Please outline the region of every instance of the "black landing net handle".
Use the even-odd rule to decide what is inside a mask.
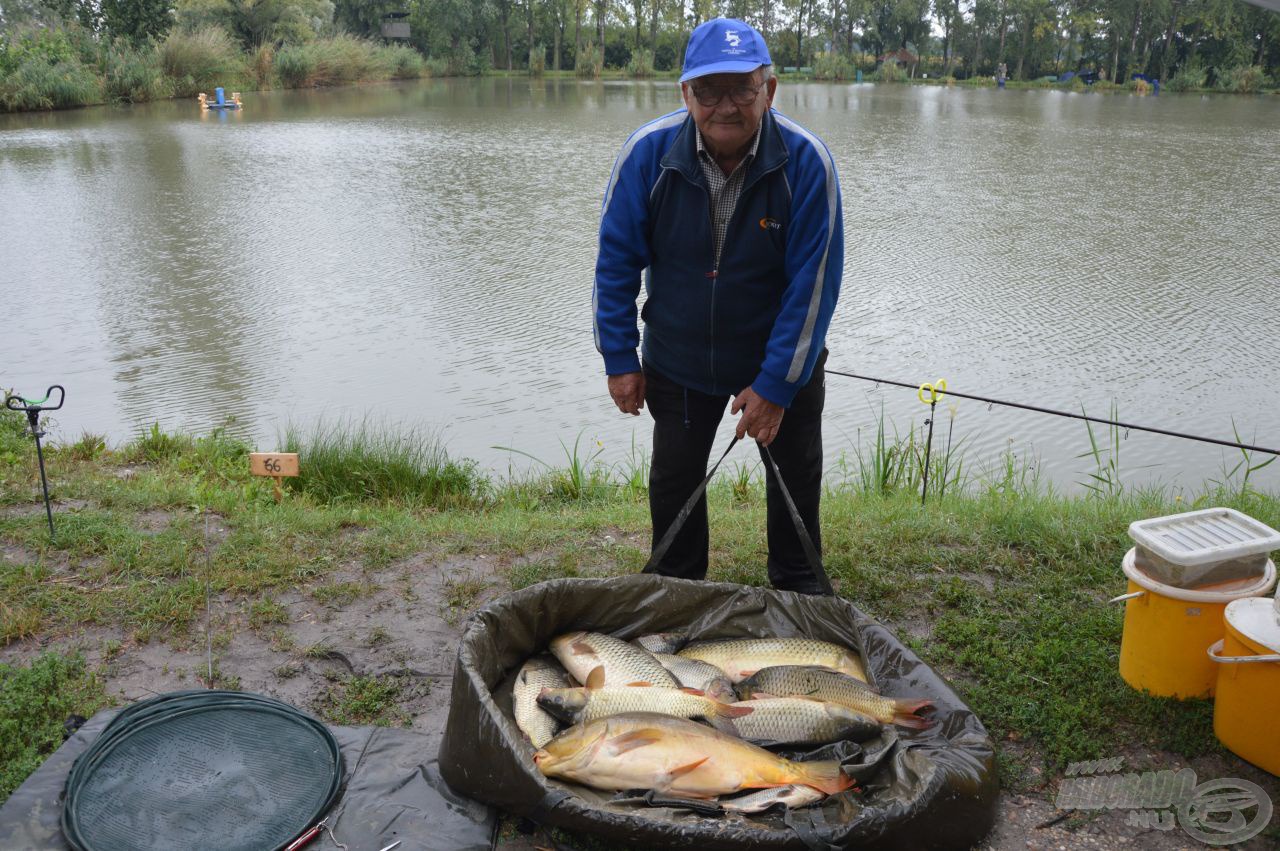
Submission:
[[[44,398],[32,402],[18,395],[8,395],[5,400],[5,407],[11,410],[25,412],[36,444],[40,475],[51,541],[54,537],[54,528],[48,487],[42,451],[41,440],[45,433],[39,427],[39,417],[41,412],[59,410],[65,400],[65,390],[60,384],[49,387]],[[59,399],[56,405],[45,405],[54,394],[54,390],[58,393]]]

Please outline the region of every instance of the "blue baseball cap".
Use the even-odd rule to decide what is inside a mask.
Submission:
[[[683,83],[702,76],[724,73],[749,73],[762,66],[772,64],[764,39],[753,27],[739,20],[723,18],[715,18],[698,26],[691,34],[686,51],[682,75],[679,82]]]

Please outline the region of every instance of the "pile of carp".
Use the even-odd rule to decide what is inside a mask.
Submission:
[[[579,631],[556,637],[550,644],[551,655],[537,655],[526,662],[515,680],[513,696],[516,723],[537,750],[533,758],[542,774],[606,791],[649,790],[668,796],[705,800],[717,799],[721,810],[757,813],[776,805],[802,807],[854,786],[837,761],[795,761],[765,749],[771,747],[815,747],[843,740],[862,742],[880,735],[885,724],[922,729],[931,723],[916,713],[931,704],[929,700],[882,697],[870,684],[858,654],[832,643],[802,638],[731,639],[687,642],[672,632],[643,636],[630,643],[604,634]],[[728,798],[748,790],[764,791]]]

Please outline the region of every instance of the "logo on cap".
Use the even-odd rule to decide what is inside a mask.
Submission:
[[[739,46],[741,39],[735,30],[729,30],[725,32],[725,37],[730,46],[735,48]]]

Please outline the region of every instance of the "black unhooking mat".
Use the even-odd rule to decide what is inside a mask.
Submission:
[[[737,585],[697,582],[644,574],[612,579],[561,579],[536,585],[491,603],[473,616],[460,642],[448,721],[439,756],[441,774],[456,791],[541,823],[646,848],[755,849],[889,849],[968,848],[985,836],[993,823],[998,789],[992,744],[982,724],[937,674],[880,624],[841,598],[807,596]],[[605,632],[627,640],[651,632],[680,631],[695,639],[801,636],[834,642],[860,651],[873,683],[887,696],[930,698],[936,726],[926,731],[894,730],[861,746],[845,743],[800,758],[839,758],[864,791],[831,796],[819,805],[778,814],[740,815],[699,814],[685,808],[648,805],[641,801],[543,777],[532,762],[534,750],[515,724],[511,709],[512,682],[526,658],[545,649],[554,636],[577,629]]]
[[[403,841],[398,849],[440,851],[489,851],[498,818],[494,809],[456,794],[441,779],[435,757],[436,737],[408,729],[330,726],[340,746],[344,765],[343,794],[326,818],[334,839],[325,833],[306,845],[306,851],[336,849],[334,838],[350,851],[377,851],[397,840]],[[70,851],[59,825],[65,784],[72,764],[97,738],[119,710],[103,710],[88,721],[0,806],[0,850]],[[216,849],[219,836],[198,838],[190,844],[174,842],[170,848]],[[241,820],[251,820],[254,812],[239,813]]]

